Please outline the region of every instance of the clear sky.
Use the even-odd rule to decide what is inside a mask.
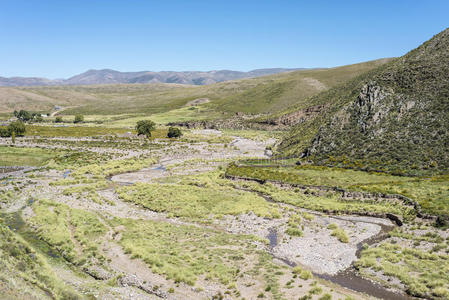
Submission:
[[[219,69],[246,70],[270,67],[331,67],[386,57],[400,56],[449,26],[449,0],[438,0],[332,1],[280,1],[210,0],[206,1],[184,0],[157,1],[143,0],[57,0],[0,0],[0,76],[34,76],[52,78],[65,78],[91,69],[112,68],[120,71],[163,70],[212,70]]]

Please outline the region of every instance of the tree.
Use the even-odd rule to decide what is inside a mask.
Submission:
[[[167,135],[170,138],[174,138],[181,137],[182,135],[182,133],[180,129],[175,127],[169,127]]]
[[[147,136],[147,138],[151,137],[151,131],[153,131],[155,129],[156,125],[153,121],[149,120],[140,120],[142,121],[138,121],[136,126],[136,130],[138,134],[139,135],[143,135]]]
[[[26,130],[25,124],[21,121],[14,121],[16,122],[12,122],[7,126],[10,136],[14,133],[15,136],[22,136],[25,134]]]
[[[30,120],[33,119],[33,115],[29,112],[25,110],[21,110],[16,114],[15,115],[20,121],[25,122]]]
[[[55,123],[62,123],[63,121],[62,117],[61,116],[57,116],[55,120]]]
[[[74,121],[74,123],[82,123],[84,120],[84,116],[82,115],[76,115]]]
[[[34,121],[39,123],[42,122],[43,122],[43,118],[40,114],[36,114],[33,119]]]

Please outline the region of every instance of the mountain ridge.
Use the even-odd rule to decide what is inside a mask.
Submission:
[[[148,71],[126,72],[117,71],[112,69],[90,69],[85,72],[70,77],[66,79],[57,79],[53,80],[40,77],[0,77],[0,86],[7,86],[11,87],[18,86],[41,86],[64,85],[81,85],[104,84],[121,84],[144,83],[170,83],[200,85],[204,85],[231,80],[250,78],[281,73],[300,70],[304,70],[306,68],[266,68],[262,69],[257,69],[246,72],[229,70],[195,71],[162,71],[158,72]]]

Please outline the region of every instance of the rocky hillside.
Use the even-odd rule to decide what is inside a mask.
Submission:
[[[328,106],[320,115],[295,127],[279,146],[280,152],[284,155],[300,155],[308,158],[319,164],[328,164],[386,171],[403,174],[445,173],[449,168],[449,28],[405,55],[350,82],[327,91],[311,99],[311,104]]]

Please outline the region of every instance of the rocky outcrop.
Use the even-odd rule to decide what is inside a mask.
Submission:
[[[362,132],[366,132],[368,128],[372,125],[378,124],[381,121],[382,117],[388,113],[388,105],[382,105],[383,100],[388,96],[391,95],[391,91],[387,92],[385,89],[380,86],[375,82],[370,82],[369,84],[365,84],[362,88],[358,97],[354,104],[357,111],[357,123],[360,128]]]
[[[317,105],[289,113],[283,115],[276,118],[262,121],[256,122],[260,124],[265,124],[275,126],[279,128],[284,127],[293,126],[304,122],[312,118],[313,118],[319,114],[325,109],[326,105]]]
[[[377,170],[402,175],[421,175],[444,174],[449,170],[449,131],[445,130],[449,121],[449,30],[448,28],[418,48],[347,85],[323,93],[332,113],[327,116],[317,129],[309,143],[302,151],[302,157],[306,157],[318,164],[354,167],[372,171]],[[293,137],[303,137],[299,132]]]
[[[163,291],[157,286],[147,282],[140,280],[137,276],[133,275],[126,275],[124,276],[119,276],[117,280],[120,285],[125,287],[130,286],[136,287],[148,293],[156,296],[160,298],[166,299],[168,297],[167,293]]]

